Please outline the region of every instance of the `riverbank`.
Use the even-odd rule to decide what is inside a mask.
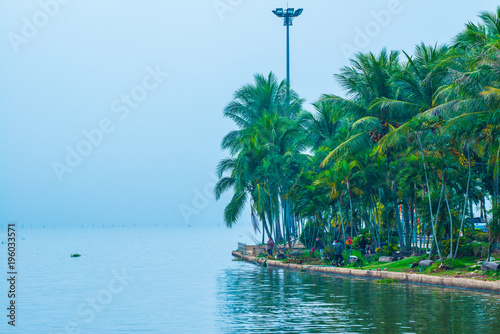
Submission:
[[[262,266],[265,262],[269,266],[302,271],[331,274],[352,277],[381,280],[381,279],[394,280],[408,283],[448,287],[463,289],[484,291],[500,293],[500,282],[496,281],[485,281],[470,279],[433,276],[423,274],[394,272],[388,271],[366,270],[328,266],[306,265],[287,263],[274,260],[270,260],[249,255],[242,255],[242,253],[234,250],[231,255],[251,263],[256,263]]]

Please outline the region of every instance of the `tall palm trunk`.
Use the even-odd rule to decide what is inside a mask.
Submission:
[[[449,205],[447,193],[446,188],[445,189],[445,198],[449,216],[450,230],[450,252],[448,256],[449,257],[451,258],[453,253],[453,224],[451,212]]]
[[[372,196],[371,195],[369,201],[370,205],[369,209],[370,221],[369,219],[370,226],[370,230],[372,237],[372,242],[376,245],[378,245],[377,224],[378,226],[377,221],[374,206],[372,202],[373,202]]]
[[[418,242],[417,222],[416,215],[416,197],[414,192],[414,196],[412,200],[412,210],[411,208],[412,225],[414,236],[414,241],[415,249],[418,253],[419,250],[418,245],[417,241]]]
[[[286,241],[288,244],[290,251],[291,249],[290,229],[291,222],[290,221],[290,213],[289,206],[287,201],[282,199],[281,201],[282,205],[283,215],[283,221],[285,232],[286,237]]]
[[[350,253],[352,256],[353,249],[352,245],[353,233],[353,215],[352,202],[350,190],[349,183],[349,181],[347,181],[347,188],[349,197],[350,211],[350,234],[351,238]]]
[[[376,246],[379,247],[380,247],[381,241],[380,242],[382,232],[380,231],[381,227],[380,228],[379,214],[378,209],[377,202],[378,201],[374,200],[375,204],[375,214],[377,226],[378,234],[379,235],[378,238]]]
[[[261,219],[263,226],[263,237],[264,235],[264,230],[267,234],[268,238],[272,238],[272,230],[271,232],[269,231],[267,221],[265,217],[265,215],[264,213],[261,217]],[[264,244],[264,240],[263,238],[263,242]]]
[[[463,225],[465,217],[467,202],[469,199],[469,188],[471,176],[470,152],[470,147],[468,147],[468,178],[466,190],[466,193],[464,201],[464,206],[462,214],[460,227],[459,236],[458,234],[456,249],[453,257],[455,260],[457,255],[460,239],[460,237],[462,233]]]
[[[404,230],[401,219],[399,209],[399,204],[397,201],[394,203],[395,207],[396,220],[398,236],[400,249],[405,249],[405,243]],[[390,244],[390,239],[389,242]]]
[[[444,181],[442,186],[440,198],[438,204],[438,205],[435,222],[434,220],[432,223],[432,230],[434,239],[438,254],[440,260],[442,257],[440,251],[439,245],[436,234],[437,220],[438,220],[440,207],[442,201],[442,197],[444,192]],[[430,258],[432,251],[432,247],[430,252],[429,257]]]
[[[411,247],[411,231],[410,224],[409,207],[410,207],[408,198],[406,198],[403,203],[403,215],[404,225],[405,249],[410,251]]]
[[[345,237],[345,230],[344,221],[342,213],[342,211],[340,203],[340,198],[338,202],[338,204],[340,216],[341,219],[342,233],[343,242],[345,243],[346,238]]]
[[[275,237],[274,239],[276,243],[277,243],[281,242],[283,238],[282,235],[280,225],[279,205],[278,203],[277,215],[273,207],[272,201],[271,199],[270,206],[270,213],[269,217],[272,223],[275,217],[276,219],[274,222],[274,231]]]
[[[426,183],[427,188],[429,205],[431,220],[433,236],[435,241],[439,257],[440,258],[442,257],[441,256],[437,239],[436,234],[435,226],[434,222],[432,206],[432,202],[430,193],[430,189],[428,180],[427,169],[424,156],[423,149],[421,142],[420,136],[417,136],[420,148],[420,151],[422,158]],[[430,257],[432,252],[432,248],[431,251],[429,255],[429,259]],[[439,212],[439,204],[438,206],[438,214]],[[440,205],[441,200],[441,198],[439,203]]]
[[[397,200],[396,200],[394,204],[395,208],[396,220],[400,249],[405,249],[405,242],[404,229],[401,218],[399,210],[399,204]],[[397,198],[397,189],[394,181],[392,181],[393,189],[395,197]],[[388,242],[390,243],[390,239]]]

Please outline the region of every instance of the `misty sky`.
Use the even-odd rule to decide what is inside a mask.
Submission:
[[[26,226],[100,224],[184,224],[201,225],[222,223],[224,207],[230,196],[216,203],[211,193],[215,168],[219,160],[228,154],[220,149],[221,138],[235,126],[222,116],[222,110],[240,86],[252,82],[254,73],[268,74],[271,70],[282,80],[285,75],[285,28],[270,10],[286,6],[286,1],[252,0],[193,0],[189,1],[147,0],[136,1],[2,0],[0,4],[0,53],[2,60],[0,83],[0,156],[0,225],[13,220]],[[343,1],[327,0],[289,1],[290,7],[304,7],[304,13],[295,21],[291,31],[291,79],[293,88],[311,104],[323,93],[342,94],[332,78],[356,51],[379,51],[384,47],[412,52],[416,43],[446,43],[470,21],[478,22],[478,11],[496,9],[498,1],[360,0]],[[244,215],[240,224],[248,226],[249,216]]]

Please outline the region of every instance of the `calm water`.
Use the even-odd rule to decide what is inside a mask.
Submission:
[[[380,285],[370,281],[315,274],[264,268],[232,260],[230,253],[238,241],[246,238],[239,232],[216,227],[210,228],[138,228],[21,230],[18,259],[19,267],[17,324],[15,331],[6,324],[7,287],[5,279],[0,285],[2,308],[0,333],[246,333],[499,333],[500,317],[499,295],[486,293],[410,285]],[[5,245],[1,245],[0,268],[6,268]],[[70,258],[70,253],[81,253],[81,258]],[[5,230],[1,230],[0,240],[5,241]],[[1,270],[4,277],[7,270]]]

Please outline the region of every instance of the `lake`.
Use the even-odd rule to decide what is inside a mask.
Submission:
[[[3,312],[0,333],[205,333],[499,333],[500,307],[498,294],[405,284],[378,284],[374,281],[259,267],[252,264],[233,260],[231,250],[235,249],[238,241],[248,241],[243,228],[229,230],[220,226],[191,227],[131,227],[18,229],[16,329],[7,325],[7,281],[3,279],[0,288]],[[0,259],[5,276],[7,271],[6,245],[2,244]],[[6,242],[6,230],[2,229],[0,240]],[[72,253],[80,253],[81,257],[71,258]]]

